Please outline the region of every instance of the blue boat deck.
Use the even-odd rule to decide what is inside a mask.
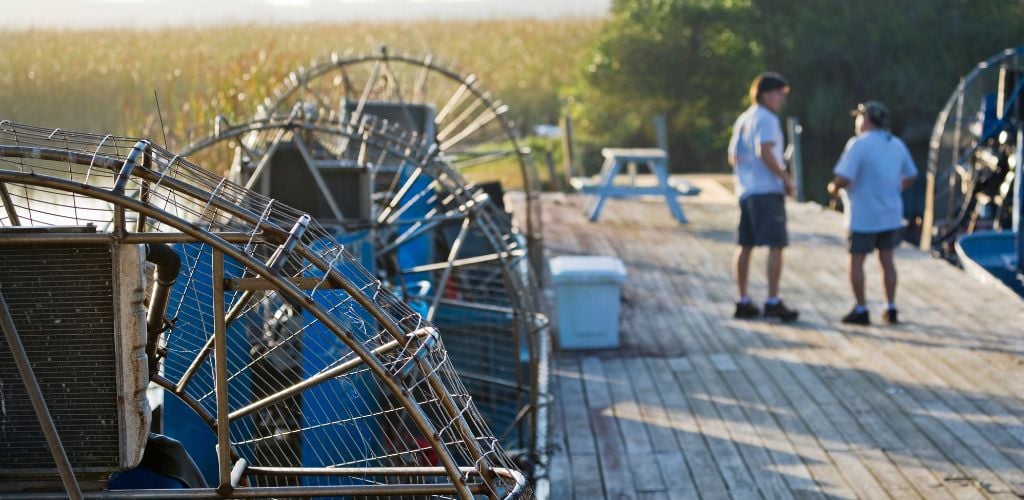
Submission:
[[[634,498],[1017,498],[1024,490],[1024,302],[1006,288],[983,284],[956,268],[904,245],[898,252],[902,325],[859,327],[840,325],[837,319],[851,307],[841,217],[813,205],[789,204],[792,247],[786,254],[783,297],[801,311],[801,320],[793,325],[731,319],[734,290],[730,270],[737,209],[722,177],[689,177],[703,191],[699,197],[683,199],[690,223],[682,226],[672,219],[662,200],[610,201],[599,223],[587,223],[582,196],[545,195],[544,228],[549,256],[569,254],[615,255],[625,261],[629,274],[623,293],[622,348],[609,351],[559,352],[553,368],[553,449],[550,499]],[[868,291],[873,318],[878,320],[883,301],[877,264],[868,265]],[[764,300],[764,251],[755,254],[751,291],[756,300]]]

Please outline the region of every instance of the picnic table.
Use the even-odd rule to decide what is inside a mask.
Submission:
[[[596,181],[589,178],[572,178],[571,183],[576,191],[593,196],[585,209],[590,221],[596,222],[608,198],[631,198],[650,195],[663,195],[673,217],[681,223],[687,222],[683,209],[677,198],[681,196],[692,196],[699,193],[699,189],[681,181],[675,182],[669,179],[666,151],[659,148],[603,148],[602,153],[604,161],[601,171]],[[647,168],[657,181],[656,185],[637,185],[636,181],[638,170],[641,166]],[[616,177],[623,173],[624,166],[630,182],[625,185],[615,183]]]

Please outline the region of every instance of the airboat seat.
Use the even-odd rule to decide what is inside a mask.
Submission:
[[[114,475],[108,484],[108,490],[207,488],[207,484],[200,470],[183,445],[179,441],[159,434],[149,433],[142,460],[136,468]]]
[[[683,182],[675,182],[669,179],[666,151],[659,148],[638,148],[634,149],[604,148],[601,153],[605,159],[597,180],[577,177],[570,180],[572,186],[580,193],[592,195],[586,211],[591,222],[597,221],[608,198],[629,198],[650,195],[663,196],[673,217],[682,224],[687,222],[683,209],[677,198],[681,196],[691,196],[699,194],[700,189]],[[656,185],[636,185],[637,169],[641,165],[647,168],[656,181]],[[630,182],[625,185],[616,185],[615,180],[622,171],[624,166]]]

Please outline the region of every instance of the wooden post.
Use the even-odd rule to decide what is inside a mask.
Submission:
[[[570,116],[566,115],[562,117],[562,139],[563,159],[565,170],[566,179],[572,179],[575,175],[575,150],[574,141],[572,120]]]
[[[672,175],[672,158],[669,154],[669,117],[664,113],[658,113],[654,115],[654,133],[657,137],[657,147],[661,150],[665,152],[665,166],[667,175]]]
[[[553,157],[553,153],[550,151],[545,151],[544,154],[550,181],[551,179],[551,189],[557,192],[561,192],[563,189],[562,179],[556,169]]]
[[[657,147],[663,150],[666,155],[665,160],[667,168],[671,169],[671,163],[669,159],[669,147],[668,140],[667,117],[664,112],[654,114],[654,124],[656,136]]]

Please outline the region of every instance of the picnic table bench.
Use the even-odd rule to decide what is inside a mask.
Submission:
[[[673,217],[681,223],[687,222],[683,209],[676,197],[681,196],[691,196],[699,194],[699,189],[682,181],[676,182],[669,179],[666,151],[659,148],[635,148],[631,149],[613,148],[603,148],[602,153],[604,161],[601,171],[596,181],[589,178],[576,177],[570,180],[573,187],[580,193],[592,195],[586,210],[589,220],[596,223],[608,198],[629,198],[650,195],[663,195]],[[657,185],[636,185],[637,169],[641,166],[645,166],[657,180]],[[629,185],[615,185],[615,178],[623,172],[624,166],[629,179]]]

